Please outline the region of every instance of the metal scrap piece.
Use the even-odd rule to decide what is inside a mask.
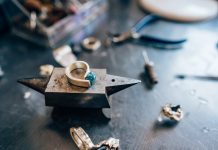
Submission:
[[[54,67],[55,66],[47,64],[45,65],[41,65],[40,68],[40,75],[45,76],[50,76],[52,74]]]
[[[160,114],[172,120],[176,121],[180,121],[183,117],[183,112],[180,106],[181,105],[173,106],[170,104],[166,104],[166,105],[162,107],[161,112]]]
[[[99,144],[94,145],[92,141],[88,135],[81,127],[75,128],[71,127],[73,128],[70,128],[70,133],[72,138],[80,150],[118,150],[119,148],[119,139],[111,138],[110,138],[106,140],[101,141]]]
[[[69,45],[65,45],[63,46],[62,46],[54,50],[53,49],[53,54],[54,58],[61,66],[65,67],[69,65],[77,60],[76,56],[72,53],[72,50],[70,46]]]
[[[95,145],[95,146],[97,149],[98,150],[118,150],[119,148],[119,139],[112,138],[110,137],[109,139],[101,141],[100,143]]]

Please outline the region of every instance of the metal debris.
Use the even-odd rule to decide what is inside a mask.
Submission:
[[[40,68],[40,75],[45,76],[50,76],[51,75],[54,68],[54,66],[52,65],[47,64],[45,65],[41,65]]]
[[[119,148],[119,139],[115,139],[110,137],[109,139],[102,141],[100,143],[95,145],[96,149],[99,150],[118,150]]]
[[[169,118],[170,120],[179,121],[183,118],[183,112],[180,106],[181,105],[173,106],[170,104],[165,104],[167,105],[163,106],[160,113],[162,117],[163,116]],[[163,120],[159,118],[158,120],[161,121],[159,120]]]
[[[69,45],[66,45],[62,46],[54,50],[53,51],[53,55],[55,59],[58,63],[64,67],[68,66],[69,65],[77,60],[76,56],[72,53],[72,50],[70,46]]]
[[[111,138],[110,138],[106,140],[101,141],[99,144],[94,145],[87,133],[80,127],[76,128],[72,128],[74,127],[70,128],[70,133],[74,141],[80,150],[118,150],[119,148],[119,139]]]

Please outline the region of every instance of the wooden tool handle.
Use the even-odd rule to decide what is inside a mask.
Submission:
[[[157,84],[158,82],[157,76],[153,66],[152,64],[146,64],[145,67],[145,69],[150,79],[153,84]]]

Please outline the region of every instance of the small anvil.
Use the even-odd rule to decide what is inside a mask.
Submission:
[[[96,75],[96,83],[89,88],[85,88],[76,86],[69,83],[65,74],[65,68],[54,68],[53,72],[52,72],[51,76],[47,77],[30,78],[26,78],[18,80],[18,82],[31,88],[45,95],[45,102],[46,106],[70,107],[85,108],[110,108],[110,101],[109,96],[124,89],[141,82],[140,80],[133,79],[122,77],[107,74],[105,69],[91,69]]]

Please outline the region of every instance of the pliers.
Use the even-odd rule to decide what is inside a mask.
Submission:
[[[140,34],[140,31],[147,25],[159,19],[161,19],[157,16],[152,14],[148,15],[147,15],[140,20],[129,30],[120,34],[111,34],[111,42],[115,44],[121,43],[128,40],[135,40],[144,42],[155,47],[167,49],[174,49],[181,48],[183,43],[187,41],[185,38],[177,40],[170,40],[162,39],[157,37],[147,36],[149,35]]]

